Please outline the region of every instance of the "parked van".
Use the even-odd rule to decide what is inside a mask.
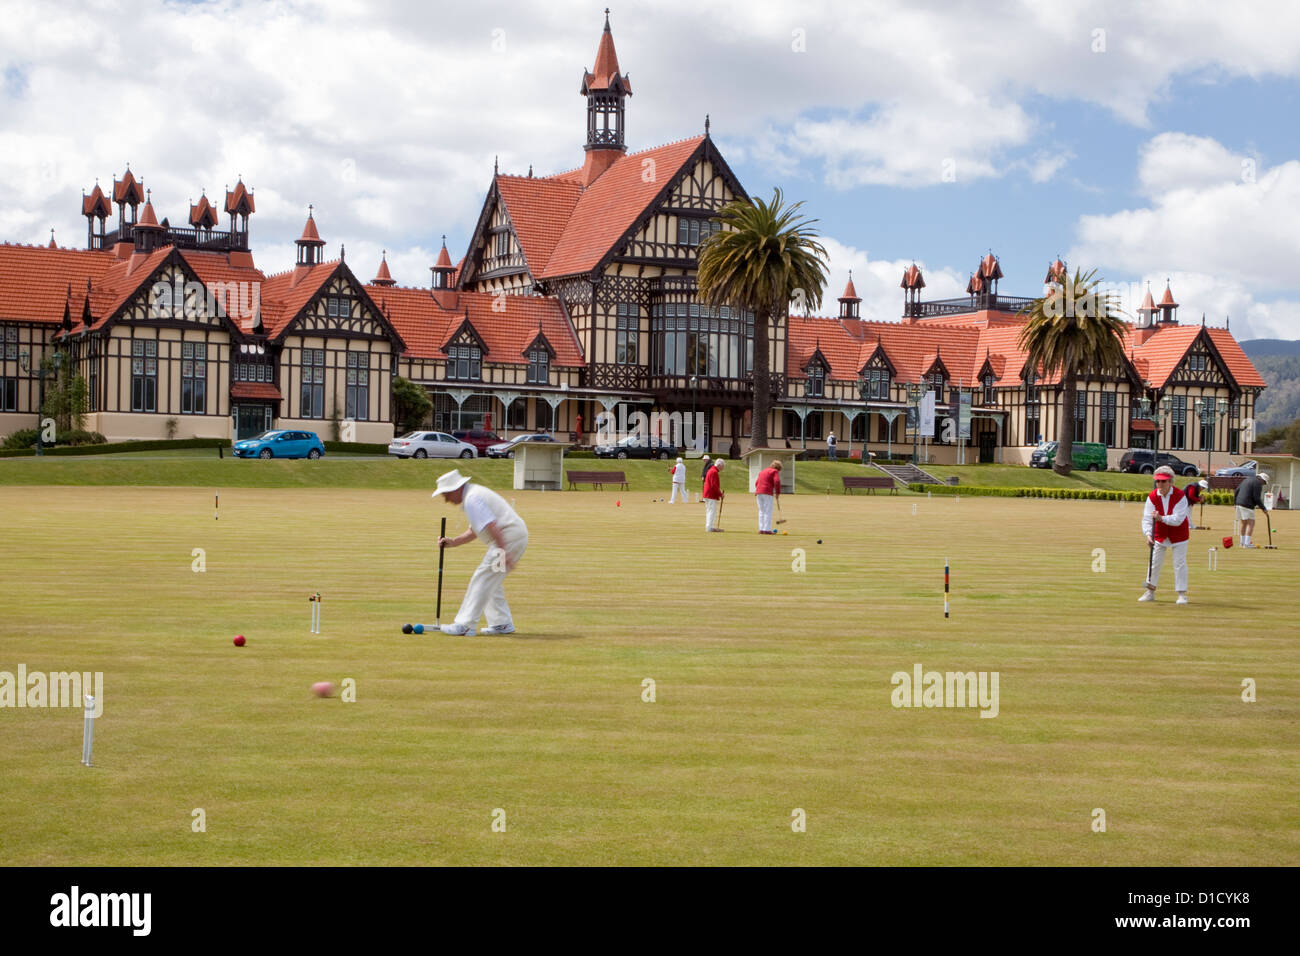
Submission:
[[[1102,443],[1074,442],[1072,446],[1072,467],[1079,470],[1098,471],[1107,470],[1108,466],[1106,448]],[[1032,453],[1030,461],[1031,467],[1049,468],[1053,466],[1058,446],[1056,440],[1044,444]]]

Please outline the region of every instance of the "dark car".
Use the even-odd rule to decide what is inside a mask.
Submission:
[[[1168,465],[1177,475],[1188,476],[1196,476],[1200,473],[1198,467],[1169,453],[1156,453],[1148,449],[1129,449],[1121,459],[1119,466],[1120,472],[1151,474],[1159,467]]]
[[[501,437],[491,431],[475,429],[471,430],[461,430],[452,432],[453,437],[459,440],[474,445],[480,457],[484,456],[488,447],[502,442]]]
[[[630,458],[652,458],[667,459],[678,455],[677,446],[658,438],[648,438],[638,435],[633,435],[611,444],[597,444],[593,450],[596,457],[625,459]]]

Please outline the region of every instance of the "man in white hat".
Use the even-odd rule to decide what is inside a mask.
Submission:
[[[1241,527],[1241,547],[1246,548],[1255,548],[1252,538],[1255,525],[1255,508],[1265,507],[1264,494],[1264,485],[1268,483],[1269,477],[1267,473],[1261,472],[1254,476],[1248,477],[1238,485],[1235,497],[1236,515]]]
[[[720,480],[725,463],[725,459],[719,458],[714,460],[713,466],[705,471],[702,495],[706,508],[706,532],[719,532],[724,530],[716,526],[721,504],[724,494],[720,486]]]
[[[470,483],[470,478],[453,470],[439,477],[434,497],[443,496],[446,501],[464,508],[470,528],[455,537],[438,538],[438,545],[453,548],[467,543],[477,536],[489,549],[471,578],[465,597],[453,623],[441,626],[442,632],[455,635],[473,633],[481,616],[486,615],[487,626],[482,629],[481,634],[509,634],[515,631],[504,588],[505,578],[522,556],[528,544],[528,531],[522,519],[500,495],[482,486]]]
[[[1140,603],[1153,601],[1167,550],[1173,553],[1177,605],[1188,604],[1187,596],[1188,578],[1187,551],[1190,534],[1188,504],[1185,494],[1173,484],[1174,474],[1170,467],[1162,466],[1154,472],[1155,487],[1145,502],[1141,526],[1149,545],[1148,575],[1144,592],[1139,599]]]
[[[685,486],[686,478],[686,470],[683,458],[678,456],[672,470],[672,490],[669,503],[675,503],[679,495],[684,503],[688,502]]]

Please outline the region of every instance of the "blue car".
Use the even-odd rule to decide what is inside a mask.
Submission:
[[[287,430],[273,430],[265,432],[257,437],[236,442],[233,447],[235,457],[268,459],[273,458],[300,458],[319,459],[325,452],[323,443],[315,432]]]

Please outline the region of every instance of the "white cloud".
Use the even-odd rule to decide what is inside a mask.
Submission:
[[[1212,139],[1173,133],[1155,137],[1142,148],[1137,176],[1152,204],[1105,215],[1085,215],[1079,219],[1075,246],[1070,251],[1070,260],[1098,268],[1102,274],[1145,273],[1160,280],[1152,283],[1158,300],[1165,275],[1178,274],[1184,285],[1174,287],[1175,296],[1198,315],[1202,310],[1212,319],[1232,314],[1239,323],[1235,335],[1300,337],[1300,303],[1281,297],[1295,289],[1294,264],[1300,256],[1300,160],[1291,160],[1272,167],[1244,167],[1254,173],[1254,181],[1242,181],[1243,161],[1255,158],[1235,153]]]
[[[838,299],[844,290],[851,270],[855,289],[862,302],[860,306],[860,317],[872,321],[899,321],[903,310],[904,294],[900,284],[903,274],[913,263],[910,259],[877,260],[870,257],[867,250],[862,250],[826,235],[820,240],[827,250],[829,263],[829,276],[820,314],[833,316],[839,313]],[[922,296],[926,300],[952,298],[964,295],[967,277],[956,270],[946,267],[932,269],[923,261],[917,261],[927,283]]]

